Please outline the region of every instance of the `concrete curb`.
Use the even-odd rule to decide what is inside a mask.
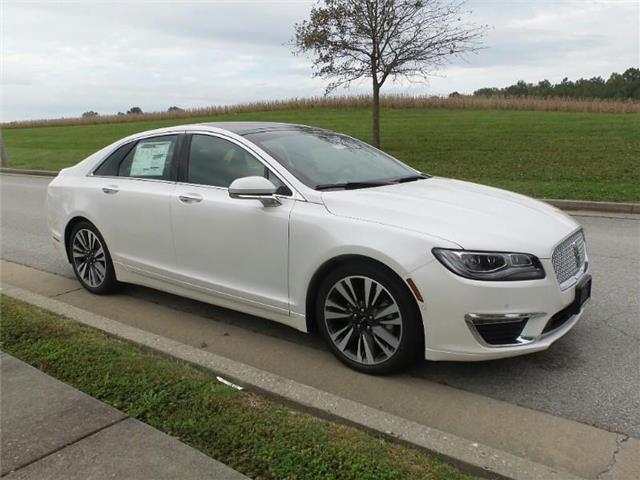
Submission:
[[[543,201],[563,210],[572,211],[577,210],[610,213],[640,214],[640,203],[599,202],[593,201],[567,200],[553,199],[540,199]]]
[[[86,311],[57,300],[19,288],[3,284],[2,293],[66,317],[104,332],[211,371],[249,389],[277,399],[322,416],[378,433],[431,452],[457,466],[466,472],[491,478],[500,478],[524,480],[543,479],[579,479],[580,477],[480,444],[405,419],[244,364],[156,335]]]
[[[640,214],[640,203],[601,202],[576,200],[546,199],[540,199],[562,210],[572,211],[577,210],[598,212],[613,213]],[[27,175],[51,177],[57,176],[58,172],[54,171],[34,170],[26,170],[1,167],[0,172],[3,173],[18,175]]]
[[[35,170],[30,170],[16,169],[4,167],[1,167],[0,170],[1,173],[5,173],[19,175],[25,175],[40,176],[53,177],[57,176],[59,172],[55,171]]]

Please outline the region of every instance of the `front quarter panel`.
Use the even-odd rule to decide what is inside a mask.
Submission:
[[[333,215],[323,205],[307,202],[297,202],[292,211],[290,227],[290,290],[291,314],[298,317],[303,323],[306,310],[306,294],[314,274],[328,261],[343,255],[359,255],[371,258],[385,264],[402,278],[408,278],[412,271],[435,260],[430,252],[434,246],[458,248],[456,244],[433,238],[423,234],[381,224]],[[300,329],[305,330],[302,322]]]

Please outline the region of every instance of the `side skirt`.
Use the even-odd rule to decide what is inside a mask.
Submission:
[[[161,279],[138,269],[133,270],[129,266],[125,266],[118,262],[113,262],[118,281],[140,285],[181,296],[206,303],[256,316],[281,323],[303,332],[307,332],[305,319],[297,315],[290,316],[288,311],[264,305],[228,295],[198,286],[176,282],[165,278]]]

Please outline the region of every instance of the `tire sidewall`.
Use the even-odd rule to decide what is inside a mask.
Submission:
[[[351,368],[368,374],[382,374],[395,372],[406,368],[412,363],[417,360],[422,340],[423,331],[421,317],[414,299],[408,289],[395,275],[381,267],[363,262],[359,262],[340,266],[326,276],[321,283],[316,297],[315,316],[318,327],[330,349],[338,359]],[[324,304],[327,296],[335,283],[348,276],[363,276],[371,278],[385,287],[394,298],[400,310],[402,318],[402,335],[400,345],[393,356],[381,363],[373,365],[364,365],[354,361],[344,355],[334,344],[330,337],[324,318]]]
[[[78,280],[85,289],[96,294],[107,294],[113,292],[117,284],[113,263],[107,245],[99,231],[94,225],[87,221],[82,221],[75,225],[69,238],[69,244],[67,247],[70,254],[72,268]],[[78,271],[73,256],[73,242],[78,232],[86,229],[94,233],[98,238],[105,253],[106,267],[105,277],[102,283],[97,287],[93,287],[85,283]]]

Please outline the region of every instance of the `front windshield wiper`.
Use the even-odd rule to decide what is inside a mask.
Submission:
[[[383,181],[363,181],[359,182],[349,182],[329,184],[320,184],[315,187],[316,190],[343,189],[347,190],[350,189],[367,188],[381,186],[391,185],[395,182]]]
[[[398,178],[393,181],[395,183],[403,183],[425,179],[429,178],[429,176],[424,174],[415,174],[417,175],[412,175]]]
[[[343,189],[353,189],[374,187],[391,185],[399,183],[403,183],[430,178],[428,175],[422,174],[414,174],[416,175],[411,175],[388,180],[382,181],[367,181],[349,182],[329,184],[320,184],[315,187],[316,190]]]

